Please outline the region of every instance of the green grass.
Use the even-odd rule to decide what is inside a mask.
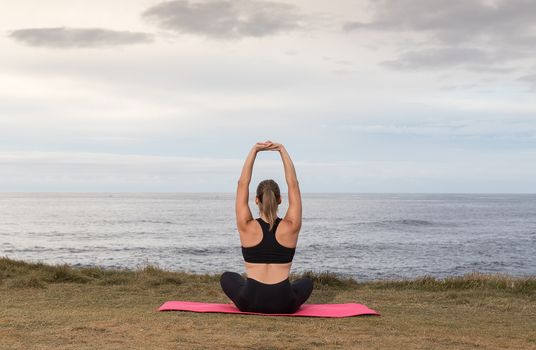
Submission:
[[[0,284],[5,281],[13,287],[25,287],[44,288],[47,283],[74,283],[83,284],[90,283],[104,285],[129,284],[143,284],[147,286],[174,285],[196,282],[219,282],[219,274],[193,274],[167,271],[153,265],[147,265],[137,270],[119,269],[109,269],[97,267],[76,268],[65,264],[61,265],[52,265],[40,263],[32,263],[4,258],[0,258]],[[514,293],[531,294],[536,292],[536,277],[513,277],[503,274],[489,274],[473,273],[455,277],[440,279],[429,276],[408,280],[396,280],[359,282],[349,277],[342,277],[333,273],[308,271],[298,274],[291,274],[291,280],[306,277],[312,280],[317,288],[332,288],[337,289],[360,288],[410,290],[442,291],[451,290],[501,290]]]
[[[315,285],[309,303],[331,303],[360,302],[380,312],[382,317],[363,316],[339,319],[254,316],[176,312],[159,313],[155,310],[166,300],[184,300],[214,302],[229,302],[220,289],[218,275],[166,271],[156,266],[146,266],[133,270],[90,268],[77,268],[66,265],[51,265],[0,258],[0,349],[109,349],[127,348],[150,349],[352,349],[536,349],[536,277],[519,278],[497,274],[475,274],[439,279],[428,276],[410,280],[361,282],[327,272],[319,273],[308,272],[291,275],[291,279],[310,277]]]

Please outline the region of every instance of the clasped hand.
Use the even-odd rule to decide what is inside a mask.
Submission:
[[[280,151],[282,146],[282,144],[273,142],[269,140],[268,140],[264,142],[257,142],[253,147],[257,152],[262,151]]]

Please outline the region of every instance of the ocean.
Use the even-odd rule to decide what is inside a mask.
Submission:
[[[411,278],[428,275],[440,278],[474,272],[510,274],[516,276],[536,275],[536,194],[330,194],[302,193],[303,221],[291,272],[330,272],[363,280]],[[66,263],[77,266],[100,266],[118,268],[136,268],[151,264],[166,269],[201,273],[244,272],[239,239],[235,224],[234,193],[0,193],[0,256],[49,263]],[[277,215],[283,217],[288,207],[287,198],[285,193]],[[254,218],[260,216],[252,198],[250,204]]]

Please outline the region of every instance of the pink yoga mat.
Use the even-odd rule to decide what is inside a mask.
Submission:
[[[375,315],[379,316],[380,314],[364,305],[355,303],[337,304],[303,304],[296,313],[290,314],[271,314],[248,312],[243,312],[237,309],[235,305],[230,303],[228,304],[208,303],[185,301],[168,301],[160,306],[159,311],[186,311],[212,313],[252,314],[255,315],[278,316],[295,316],[326,317],[337,318],[364,315]]]

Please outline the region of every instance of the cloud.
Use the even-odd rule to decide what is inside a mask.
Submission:
[[[236,39],[246,37],[262,37],[299,29],[303,26],[300,21],[302,18],[295,6],[277,2],[245,0],[224,0],[205,2],[192,2],[185,0],[167,1],[154,5],[143,12],[142,17],[163,29],[181,33],[186,33],[205,36],[214,39],[223,40]]]
[[[38,47],[61,48],[85,48],[106,47],[144,43],[148,43],[153,41],[153,36],[149,33],[125,31],[120,31],[98,28],[80,28],[58,27],[51,27],[49,28],[28,28],[11,31],[8,36],[16,41],[23,43],[30,46]]]
[[[397,69],[431,69],[467,65],[474,66],[475,70],[480,69],[480,65],[492,64],[498,60],[496,56],[485,51],[475,48],[445,47],[443,48],[432,48],[406,52],[402,54],[396,59],[382,62],[384,66]],[[497,71],[502,73],[502,70]]]
[[[0,164],[3,170],[0,179],[6,181],[0,185],[0,189],[6,191],[21,191],[45,189],[51,191],[159,191],[164,190],[189,191],[193,188],[213,191],[227,184],[235,184],[242,161],[222,158],[198,157],[175,157],[85,152],[40,152],[0,152]]]
[[[0,175],[0,191],[45,191],[168,192],[234,192],[244,158],[232,158],[160,156],[73,152],[0,152],[0,164],[2,168]],[[443,159],[437,154],[438,160],[423,162],[408,160],[369,160],[307,161],[295,160],[303,192],[401,192],[430,191],[431,185],[440,183],[442,190],[450,187],[450,192],[497,192],[496,184],[503,184],[502,191],[528,191],[534,187],[536,168],[531,160],[535,157],[534,151],[517,152],[513,158],[510,152],[471,153],[467,150],[455,150]],[[282,185],[285,193],[283,164],[277,159],[264,159],[256,163],[251,186],[266,178],[272,178]]]
[[[493,137],[505,139],[514,139],[518,140],[523,139],[536,140],[536,127],[531,121],[523,120],[504,121],[496,119],[479,121],[475,120],[459,120],[431,123],[409,124],[362,124],[344,125],[345,129],[361,133],[399,135],[445,136],[452,137],[475,137],[481,139],[484,137]]]
[[[473,42],[477,40],[490,43],[505,42],[509,44],[528,46],[534,43],[536,38],[532,33],[532,26],[536,18],[536,3],[531,0],[500,0],[493,2],[481,0],[461,0],[441,1],[419,0],[381,0],[373,2],[376,11],[372,21],[368,23],[354,22],[348,22],[344,24],[343,28],[348,31],[368,29],[383,31],[415,31],[428,33],[438,41],[449,45]]]
[[[529,74],[518,78],[519,81],[530,84],[531,88],[536,89],[536,74]]]
[[[380,0],[371,2],[374,12],[370,22],[349,21],[343,24],[342,29],[347,32],[358,32],[371,31],[390,34],[400,39],[400,47],[405,49],[408,39],[425,38],[417,44],[420,48],[401,52],[400,56],[387,64],[390,68],[399,69],[464,67],[476,71],[487,65],[493,72],[500,72],[501,68],[493,65],[530,58],[535,54],[536,38],[533,25],[536,21],[536,2],[529,0],[463,0],[441,1],[419,0]]]

